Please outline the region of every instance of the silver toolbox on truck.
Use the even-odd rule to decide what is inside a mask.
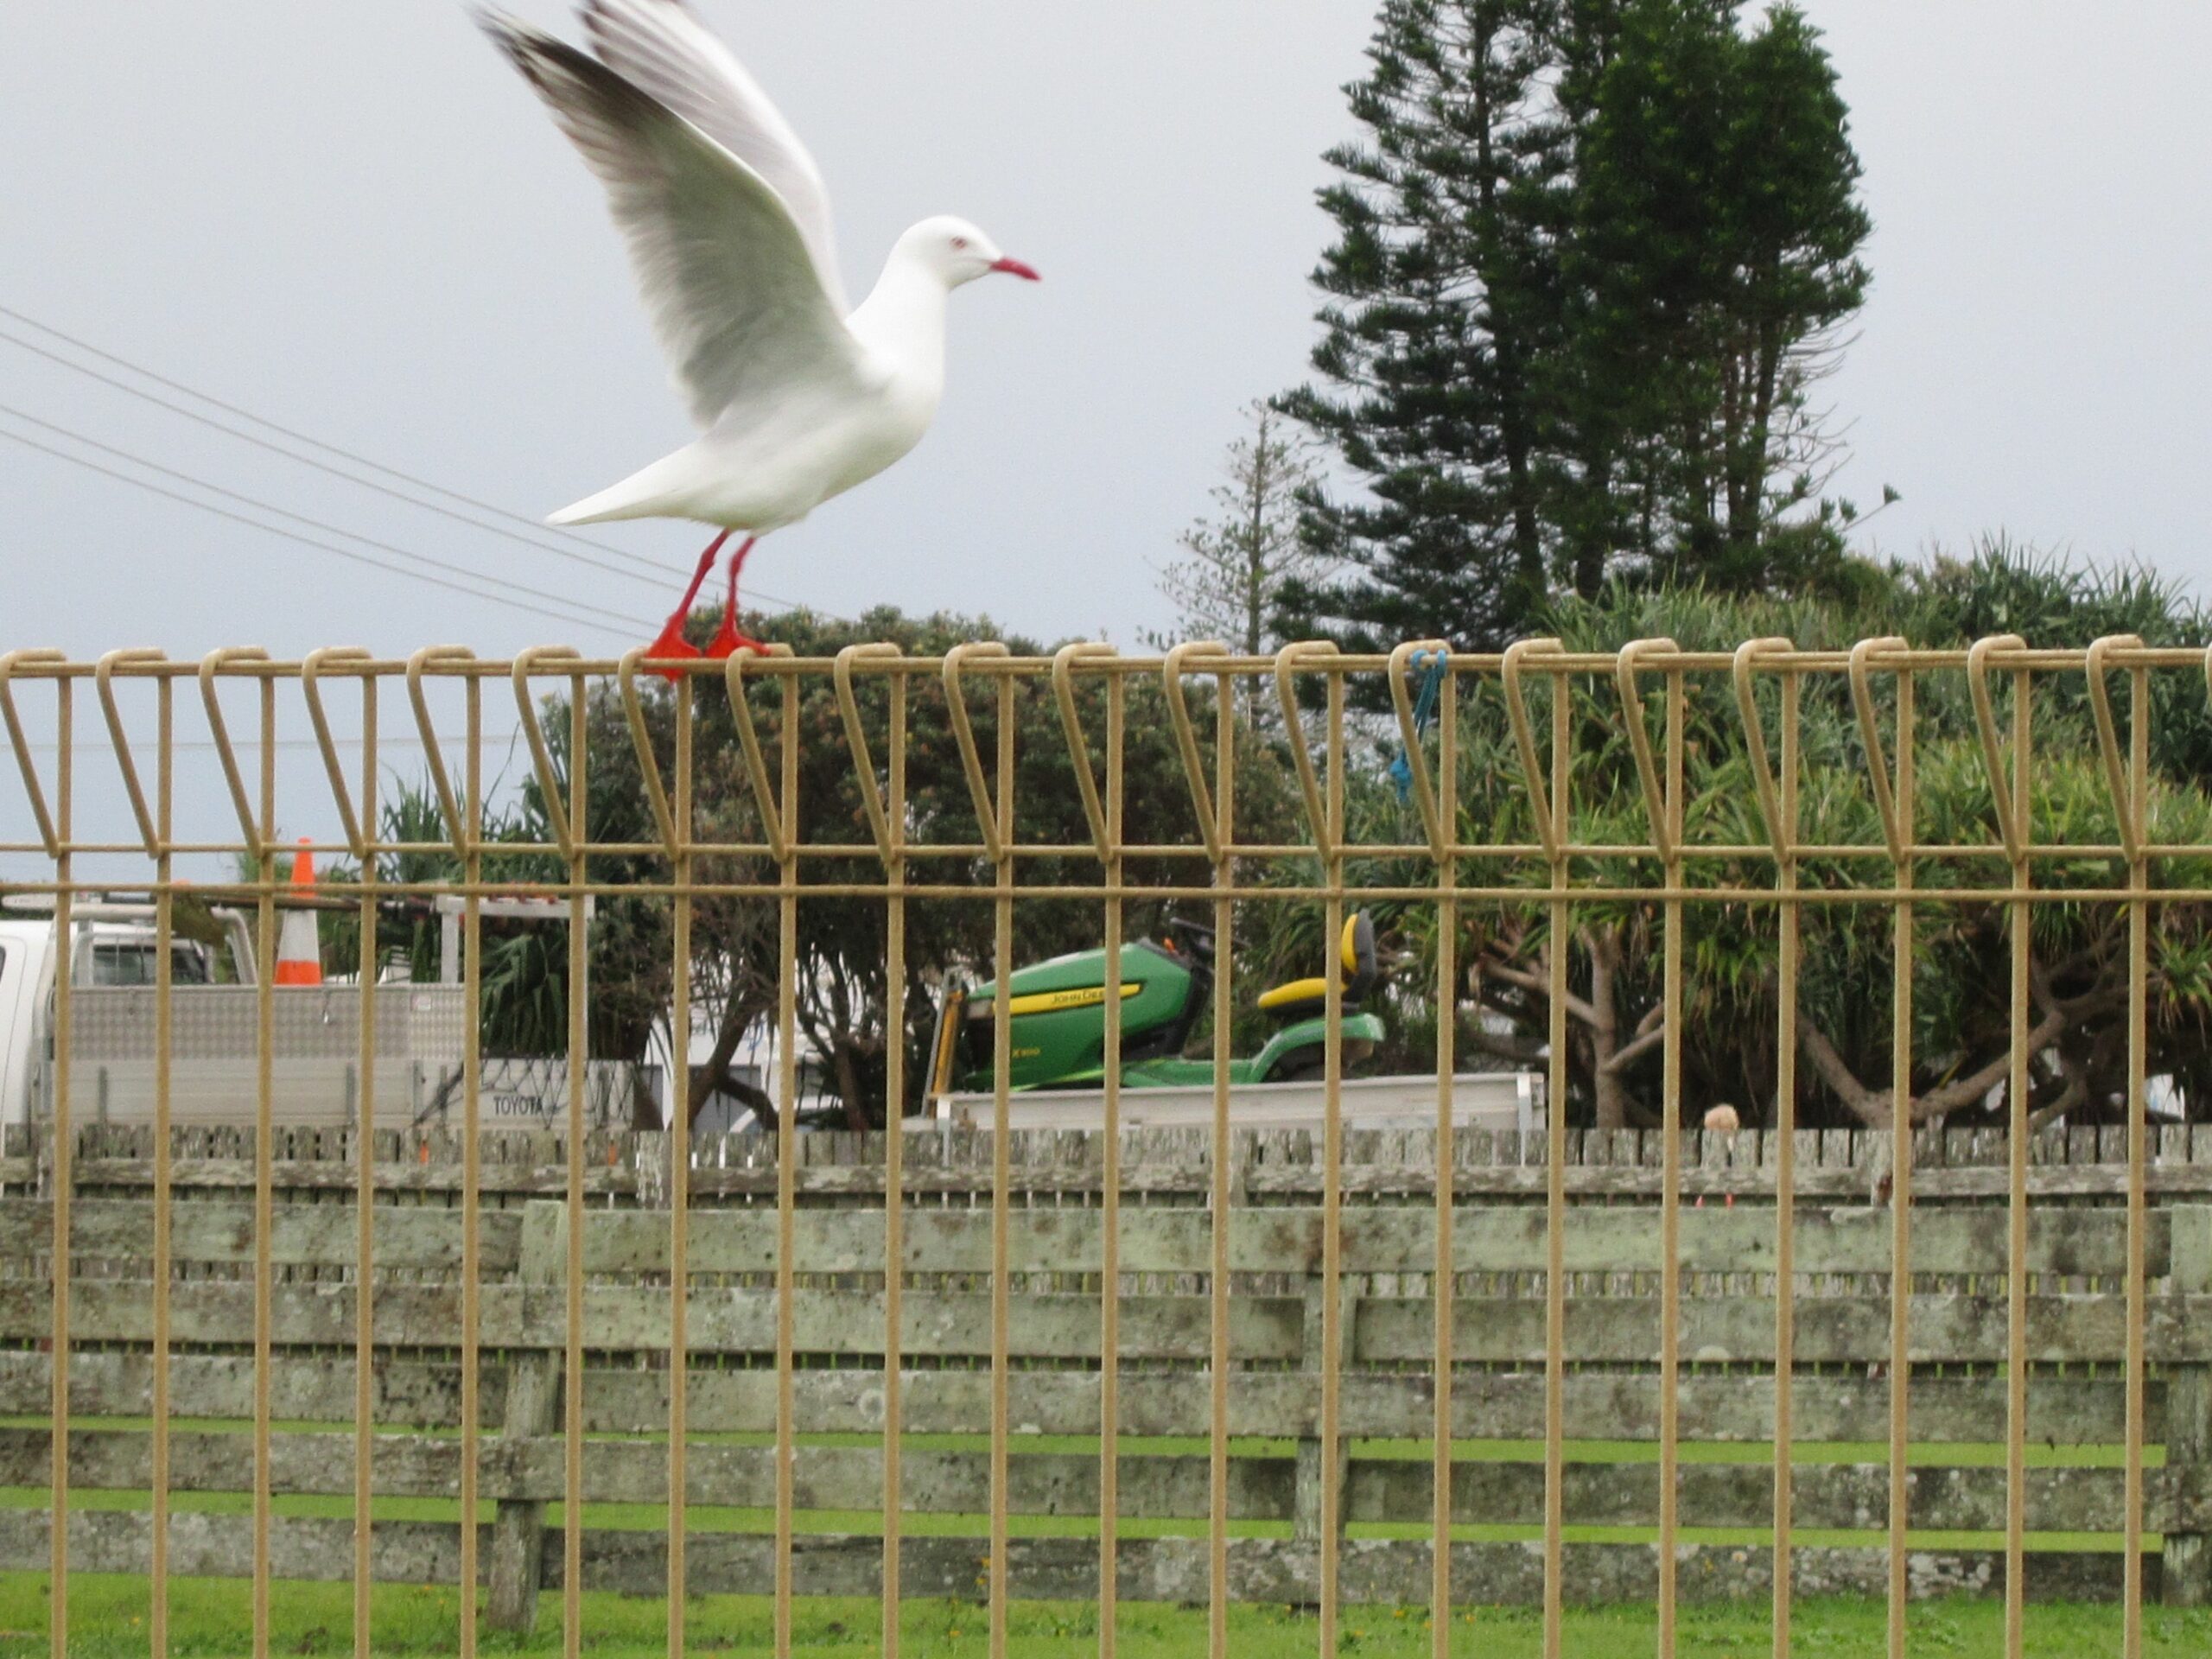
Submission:
[[[361,1093],[361,994],[357,985],[272,988],[273,1035],[270,1067],[273,1120],[283,1124],[344,1126],[358,1122]],[[258,990],[253,986],[179,985],[172,989],[170,1110],[177,1125],[251,1122],[257,1109]],[[376,1120],[380,1127],[404,1128],[457,1094],[467,1028],[464,987],[390,983],[374,989],[373,1071]],[[78,987],[72,996],[71,1108],[74,1122],[146,1122],[154,1117],[156,1067],[156,992],[149,987]],[[49,1060],[35,1096],[41,1115],[52,1114],[54,1074]]]

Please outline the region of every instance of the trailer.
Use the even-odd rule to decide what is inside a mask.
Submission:
[[[1545,1079],[1540,1072],[1456,1073],[1452,1079],[1452,1114],[1455,1127],[1527,1133],[1545,1127]],[[1437,1121],[1438,1078],[1428,1074],[1344,1078],[1339,1083],[1339,1122],[1352,1129],[1432,1129]],[[1326,1118],[1326,1090],[1323,1079],[1230,1085],[1228,1111],[1233,1128],[1322,1128]],[[1123,1088],[1119,1094],[1119,1118],[1123,1128],[1209,1128],[1214,1121],[1214,1087],[1207,1084]],[[1018,1090],[1007,1097],[1009,1128],[1098,1130],[1104,1126],[1104,1098],[1100,1088]],[[905,1120],[907,1129],[989,1128],[995,1122],[995,1096],[989,1092],[941,1093],[926,1114]]]

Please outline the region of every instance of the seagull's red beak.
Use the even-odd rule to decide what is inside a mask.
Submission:
[[[988,268],[993,271],[1007,273],[1032,282],[1041,280],[1038,272],[1031,266],[1017,259],[1001,257]]]

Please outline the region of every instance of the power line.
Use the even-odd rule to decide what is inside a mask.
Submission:
[[[145,367],[0,303],[1,315],[141,377],[299,442],[404,483],[527,528],[528,536],[429,502],[275,443],[96,371],[19,336],[0,330],[0,340],[125,393],[283,457],[470,526],[616,575],[646,579],[556,544],[551,537],[630,563],[664,583],[680,573],[659,561],[588,539],[390,467],[270,419]],[[787,608],[799,608],[799,602],[756,588],[753,595]]]
[[[504,528],[413,497],[234,427],[69,359],[35,344],[0,329],[0,340],[162,409],[272,453],[467,526],[630,580],[648,581],[668,578],[671,573],[652,562],[616,549],[605,550],[643,566],[655,575],[649,577]]]
[[[419,735],[378,735],[378,747],[418,750],[428,747]],[[103,728],[93,734],[101,741],[92,741],[84,734],[72,747],[78,752],[112,752],[114,747]],[[173,741],[169,747],[174,752],[215,752],[219,747],[212,740]],[[308,738],[277,739],[270,747],[278,750],[316,750],[321,747],[318,740]],[[510,746],[523,736],[519,728],[509,730],[480,734],[483,744]],[[333,747],[349,749],[363,747],[365,740],[359,736],[334,735]],[[241,736],[232,741],[233,751],[257,750],[261,746],[257,737]],[[26,747],[39,753],[59,753],[60,744],[53,741],[31,741]],[[461,734],[452,734],[443,740],[450,744],[465,741]]]
[[[0,403],[0,415],[7,415],[87,447],[225,498],[328,534],[342,537],[416,563],[480,582],[503,582],[504,578],[425,555],[312,518],[169,467],[7,404]],[[609,610],[602,614],[651,631],[656,625],[646,619]],[[540,594],[559,604],[574,603],[556,595]]]
[[[440,577],[423,574],[345,548],[276,526],[185,495],[0,427],[0,436],[58,459],[228,520],[372,568],[476,599],[531,613],[569,626],[580,626],[611,634],[620,632],[599,619],[556,612],[528,601],[495,593],[485,593]]]
[[[315,448],[445,498],[526,526],[541,537],[557,537],[594,549],[601,545],[559,527],[547,526],[520,514],[406,473],[264,416],[139,365],[1,303],[0,315],[162,385]],[[639,556],[622,552],[620,556],[641,563],[652,563]]]

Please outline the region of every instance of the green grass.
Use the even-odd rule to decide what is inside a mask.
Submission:
[[[71,1577],[71,1652],[98,1659],[147,1653],[148,1586],[138,1578],[80,1573]],[[251,1650],[250,1585],[243,1580],[190,1580],[171,1586],[171,1652],[179,1656],[238,1656]],[[453,1587],[383,1585],[372,1592],[373,1652],[391,1656],[450,1655],[457,1643],[457,1598]],[[305,1655],[351,1653],[353,1611],[349,1585],[284,1583],[272,1599],[271,1652]],[[1885,1653],[1885,1611],[1878,1600],[1827,1599],[1799,1603],[1792,1649],[1801,1655],[1874,1656]],[[2001,1602],[1958,1599],[1915,1605],[1909,1618],[1913,1653],[1998,1656],[2003,1651]],[[665,1607],[659,1600],[595,1592],[584,1597],[584,1637],[594,1656],[634,1659],[665,1652]],[[1014,1659],[1084,1655],[1096,1647],[1096,1609],[1086,1604],[1016,1603],[1008,1612]],[[1764,1603],[1682,1609],[1677,1650],[1685,1656],[1759,1656],[1770,1651],[1770,1624]],[[986,1611],[968,1602],[912,1602],[902,1611],[902,1651],[934,1659],[988,1653]],[[753,1652],[772,1647],[772,1611],[761,1598],[696,1597],[687,1615],[689,1650]],[[2054,1656],[2117,1650],[2122,1624],[2117,1606],[2046,1605],[2029,1609],[2027,1652]],[[874,1601],[800,1601],[794,1643],[802,1653],[865,1655],[879,1648],[880,1612]],[[1565,1645],[1579,1659],[1640,1659],[1654,1651],[1656,1628],[1649,1606],[1570,1611]],[[1121,1610],[1118,1649],[1128,1659],[1160,1659],[1205,1650],[1205,1610],[1130,1604]],[[1317,1653],[1318,1630],[1311,1614],[1263,1605],[1230,1609],[1230,1639],[1236,1659],[1304,1659]],[[1344,1609],[1339,1652],[1426,1659],[1432,1642],[1426,1607]],[[1451,1630],[1454,1654],[1510,1659],[1541,1652],[1541,1624],[1530,1609],[1459,1609]],[[0,1573],[0,1659],[28,1659],[48,1651],[46,1575]],[[2145,1616],[2146,1655],[2212,1655],[2212,1612],[2152,1610]],[[695,1504],[686,1520],[695,1532],[772,1530],[770,1510]],[[2002,1445],[1913,1444],[1908,1456],[1914,1465],[2001,1466]],[[662,1505],[591,1504],[584,1511],[588,1528],[660,1531],[668,1522]],[[539,1629],[526,1642],[482,1632],[486,1652],[558,1653],[560,1599],[542,1596]],[[1648,1464],[1658,1456],[1650,1442],[1578,1441],[1566,1447],[1569,1460],[1585,1464]],[[2121,1447],[2030,1446],[2031,1466],[2121,1466]],[[372,1507],[377,1520],[455,1521],[460,1507],[448,1499],[378,1497]],[[1801,1444],[1796,1460],[1806,1465],[1883,1462],[1888,1448],[1879,1442]],[[982,1515],[906,1515],[907,1535],[984,1538],[988,1522]],[[1682,1445],[1684,1464],[1767,1464],[1771,1446],[1752,1443]],[[876,1534],[880,1514],[804,1510],[794,1518],[801,1532]],[[1459,1461],[1541,1462],[1541,1443],[1484,1441],[1454,1446]],[[1010,1516],[1015,1536],[1096,1536],[1095,1517]],[[241,1514],[251,1507],[245,1492],[174,1493],[174,1510]],[[1123,1438],[1123,1457],[1204,1455],[1205,1440]],[[1096,1456],[1096,1436],[1020,1436],[1016,1452]],[[347,1517],[350,1497],[279,1496],[277,1514]],[[2031,1534],[2031,1549],[2116,1550],[2117,1535]],[[1122,1522],[1124,1537],[1205,1535],[1202,1518]],[[1421,1440],[1354,1440],[1359,1456],[1426,1461],[1431,1446]],[[1753,1547],[1767,1541],[1764,1529],[1683,1528],[1683,1541]],[[1916,1548],[1999,1548],[1997,1534],[1912,1532]],[[1801,1546],[1879,1547],[1882,1532],[1799,1529]],[[74,1507],[143,1510],[145,1492],[77,1490]],[[1569,1541],[1647,1543],[1652,1528],[1567,1528]],[[982,1436],[907,1434],[909,1450],[976,1451],[988,1445]],[[1455,1526],[1459,1540],[1520,1541],[1541,1535],[1532,1526]],[[45,1487],[0,1488],[0,1508],[46,1509]],[[1427,1538],[1426,1523],[1357,1525],[1354,1536]],[[1288,1456],[1294,1442],[1240,1439],[1234,1456]],[[801,1435],[802,1444],[873,1447],[878,1436]],[[1236,1536],[1286,1536],[1287,1522],[1236,1522]],[[242,1433],[240,1422],[179,1420],[177,1428]],[[769,1445],[773,1436],[749,1433],[697,1437],[721,1444]],[[77,1426],[145,1430],[145,1421],[111,1419]],[[343,1429],[344,1425],[285,1424],[276,1432]],[[2163,1448],[2150,1447],[2145,1465],[2163,1464]]]
[[[85,1573],[71,1578],[71,1653],[89,1659],[137,1659],[147,1652],[148,1587],[142,1579]],[[179,1580],[170,1587],[170,1652],[194,1659],[242,1655],[250,1649],[249,1586],[241,1581]],[[373,1652],[379,1656],[442,1656],[455,1651],[458,1611],[452,1589],[381,1586],[372,1596]],[[281,1655],[343,1655],[352,1651],[352,1591],[346,1585],[284,1583],[271,1598],[270,1651]],[[1794,1651],[1823,1659],[1875,1659],[1885,1651],[1885,1611],[1878,1600],[1820,1599],[1796,1605]],[[1995,1656],[2002,1652],[2002,1605],[1995,1601],[1953,1599],[1914,1605],[1908,1634],[1914,1654]],[[583,1597],[583,1637],[594,1659],[643,1659],[665,1651],[665,1613],[659,1601],[593,1592]],[[1009,1652],[1018,1659],[1072,1659],[1096,1649],[1096,1610],[1084,1604],[1014,1603],[1009,1611]],[[985,1609],[965,1602],[910,1602],[901,1613],[902,1651],[923,1659],[966,1659],[988,1651]],[[2049,1659],[2118,1650],[2122,1621],[2117,1606],[2054,1605],[2028,1609],[2026,1652]],[[1683,1608],[1677,1652],[1700,1659],[1752,1659],[1769,1651],[1771,1633],[1765,1605]],[[772,1647],[772,1610],[760,1598],[696,1597],[687,1605],[688,1651],[760,1652]],[[1205,1650],[1208,1618],[1204,1608],[1124,1605],[1116,1630],[1125,1659],[1184,1659]],[[1427,1659],[1431,1638],[1426,1607],[1345,1607],[1341,1619],[1339,1652],[1389,1659]],[[859,1655],[878,1650],[880,1614],[874,1601],[799,1601],[793,1643],[800,1653]],[[1640,1606],[1569,1611],[1565,1648],[1578,1659],[1645,1659],[1655,1649],[1652,1610]],[[1319,1649],[1313,1617],[1274,1607],[1237,1606],[1230,1611],[1230,1639],[1236,1659],[1310,1659]],[[1516,1659],[1541,1652],[1541,1621],[1531,1610],[1477,1608],[1455,1612],[1451,1648],[1466,1659]],[[47,1652],[47,1579],[41,1573],[0,1573],[0,1659],[29,1659]],[[2145,1613],[2145,1654],[2172,1659],[2212,1652],[2212,1611],[2151,1609]],[[538,1629],[526,1640],[482,1632],[480,1645],[488,1653],[552,1654],[560,1651],[560,1599],[542,1596]]]
[[[1912,1443],[1907,1451],[1913,1466],[2002,1466],[2005,1450],[2000,1443]],[[772,1533],[774,1512],[766,1508],[693,1504],[685,1524],[698,1532]],[[664,1505],[592,1503],[583,1511],[587,1529],[662,1531],[669,1522]],[[2029,1445],[2029,1467],[2124,1467],[2123,1446]],[[1773,1457],[1770,1443],[1697,1441],[1678,1447],[1684,1465],[1768,1465]],[[1636,1465],[1658,1460],[1654,1441],[1568,1441],[1564,1451],[1570,1463]],[[800,1533],[871,1535],[881,1531],[881,1515],[874,1510],[800,1510],[793,1519]],[[385,1497],[372,1503],[372,1520],[455,1522],[461,1512],[454,1499]],[[909,1512],[902,1529],[912,1536],[985,1537],[989,1523],[982,1514]],[[1883,1442],[1815,1442],[1796,1447],[1797,1464],[1882,1464],[1889,1454]],[[1455,1461],[1540,1463],[1544,1452],[1541,1440],[1482,1440],[1454,1445]],[[1096,1537],[1095,1516],[1018,1515],[1008,1519],[1016,1537]],[[2030,1532],[2027,1547],[2037,1550],[2113,1552],[2123,1547],[2119,1533]],[[1209,1443],[1202,1437],[1127,1437],[1120,1441],[1122,1458],[1205,1455]],[[1915,1548],[2000,1549],[2001,1533],[1912,1529],[1907,1535]],[[351,1497],[277,1495],[272,1507],[279,1516],[351,1518]],[[1205,1536],[1203,1517],[1129,1518],[1122,1521],[1121,1533],[1132,1538]],[[1805,1547],[1879,1548],[1887,1541],[1881,1529],[1799,1529],[1795,1536]],[[1432,1452],[1427,1440],[1353,1439],[1349,1444],[1356,1457],[1427,1462]],[[1098,1437],[1019,1435],[1014,1454],[1098,1455]],[[170,1502],[176,1512],[243,1513],[251,1507],[245,1492],[176,1492]],[[1756,1548],[1771,1541],[1764,1528],[1683,1527],[1683,1542]],[[1568,1526],[1563,1535],[1568,1542],[1637,1544],[1655,1541],[1656,1527]],[[150,1503],[147,1492],[79,1489],[70,1498],[76,1509],[144,1510]],[[1459,1541],[1518,1542],[1541,1537],[1536,1525],[1462,1524],[1451,1530]],[[911,1451],[983,1451],[989,1441],[981,1435],[909,1433],[901,1444]],[[1353,1537],[1426,1539],[1430,1525],[1424,1520],[1355,1524],[1347,1530]],[[1230,1442],[1231,1456],[1291,1457],[1297,1443],[1287,1440],[1236,1439]],[[1230,1535],[1243,1538],[1289,1537],[1288,1521],[1239,1520],[1230,1522]],[[46,1509],[46,1487],[0,1487],[0,1509]],[[799,1435],[800,1445],[874,1448],[881,1437],[861,1433]],[[772,1446],[771,1433],[731,1433],[693,1436],[694,1444]],[[175,1420],[176,1430],[245,1433],[251,1426],[233,1420]],[[75,1419],[76,1427],[145,1431],[148,1419]],[[339,1432],[346,1425],[283,1423],[276,1433]],[[0,1427],[45,1427],[44,1418],[0,1419]],[[592,1440],[662,1440],[656,1435],[593,1435]],[[2145,1467],[2163,1466],[2164,1447],[2145,1447]],[[564,1508],[549,1505],[549,1524],[561,1525]],[[478,1518],[489,1522],[494,1506],[486,1502]]]

